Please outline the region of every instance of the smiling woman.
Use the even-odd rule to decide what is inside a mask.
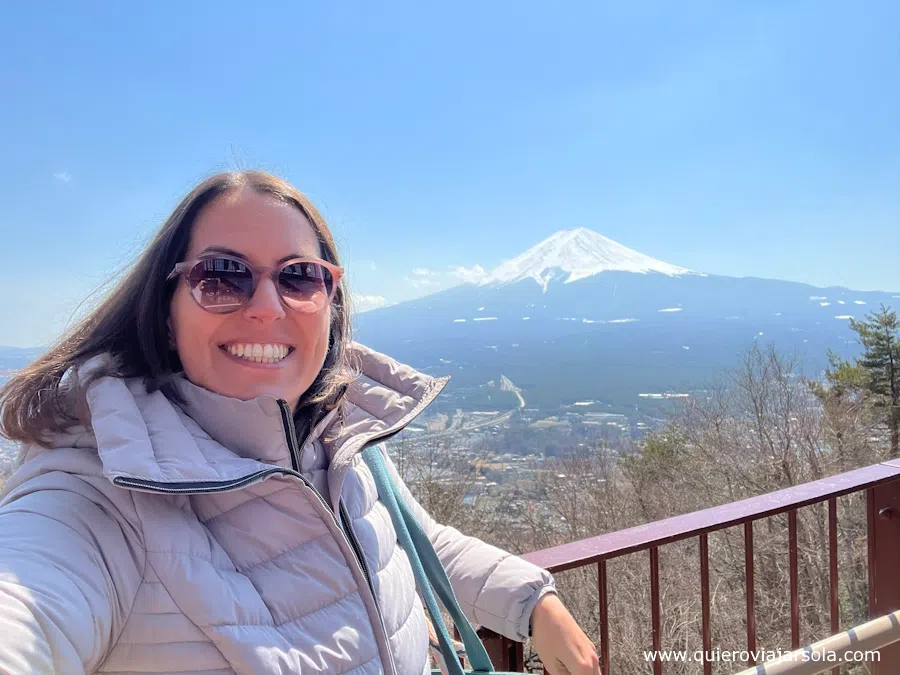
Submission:
[[[247,399],[266,394],[284,399],[295,409],[301,395],[309,389],[322,368],[328,349],[331,308],[328,302],[337,290],[342,269],[323,260],[323,249],[316,230],[305,213],[292,205],[251,190],[240,190],[216,200],[201,212],[196,219],[186,256],[190,261],[172,271],[184,279],[173,295],[168,324],[186,376],[194,383],[234,398]],[[325,247],[333,247],[329,233]],[[332,248],[327,257],[337,260]]]
[[[0,672],[127,672],[298,673],[302,672],[421,673],[428,669],[429,632],[422,594],[447,656],[447,641],[406,527],[449,575],[449,588],[436,589],[457,597],[465,618],[518,641],[532,635],[539,655],[554,672],[596,673],[595,649],[557,598],[550,574],[525,561],[434,521],[409,492],[380,442],[404,429],[440,392],[445,384],[351,341],[347,297],[334,240],[319,213],[303,194],[275,176],[257,172],[217,174],[185,196],[123,281],[90,316],[0,389],[0,433],[22,444],[20,464],[0,498]],[[443,663],[452,672],[460,672],[454,655]]]
[[[307,197],[283,180],[259,171],[217,174],[196,186],[177,206],[122,281],[93,312],[2,390],[0,432],[16,441],[39,442],[48,433],[61,432],[73,422],[72,394],[59,391],[65,375],[84,370],[79,389],[86,390],[93,380],[106,376],[142,378],[150,392],[160,389],[173,399],[179,398],[171,378],[182,373],[192,382],[230,396],[252,398],[253,387],[261,387],[276,396],[279,391],[288,397],[300,434],[309,430],[309,423],[333,407],[354,375],[349,358],[350,332],[348,298],[341,283],[337,251],[327,223]],[[285,297],[284,284],[297,284],[298,265],[285,266],[271,281],[251,272],[261,266],[286,263],[294,258],[310,261],[328,275],[329,291],[326,306],[287,313],[273,297]],[[254,345],[284,344],[301,353],[293,356],[289,369],[266,374],[244,368],[238,377],[224,365],[233,363],[211,341],[218,339]],[[240,313],[209,305],[211,285],[217,283],[219,305],[229,297],[223,286],[240,293],[246,305]],[[204,267],[184,267],[189,260],[203,258]],[[230,269],[222,268],[222,260],[233,259]]]

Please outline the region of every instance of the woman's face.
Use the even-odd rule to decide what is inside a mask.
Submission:
[[[254,295],[242,308],[230,314],[216,314],[205,311],[194,301],[184,280],[180,278],[171,303],[169,322],[178,354],[187,378],[195,384],[228,397],[247,400],[263,395],[284,399],[294,409],[300,397],[310,386],[322,368],[329,344],[330,305],[317,313],[305,314],[285,308],[269,275],[259,280]],[[246,189],[219,198],[205,207],[196,218],[186,259],[190,260],[208,252],[233,251],[252,265],[275,266],[284,259],[296,257],[322,258],[322,253],[314,229],[304,214],[295,207]],[[228,351],[237,344],[271,346],[291,347],[291,352],[276,363],[257,363],[234,355]]]

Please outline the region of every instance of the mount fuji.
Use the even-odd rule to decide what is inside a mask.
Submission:
[[[426,297],[356,315],[354,338],[434,375],[451,375],[445,404],[460,407],[484,405],[485,383],[505,376],[521,390],[529,406],[552,410],[584,400],[602,402],[607,409],[632,411],[660,393],[687,393],[701,389],[724,370],[738,365],[741,354],[755,342],[773,342],[780,351],[798,355],[807,373],[815,376],[827,363],[828,349],[847,357],[857,353],[856,335],[849,329],[849,318],[861,318],[883,305],[900,307],[900,293],[854,291],[837,287],[821,288],[795,282],[705,274],[644,255],[586,228],[560,231],[517,256],[463,284]]]
[[[654,272],[674,277],[694,273],[689,270],[646,256],[586,228],[560,231],[531,248],[519,256],[503,263],[481,281],[481,285],[515,283],[529,278],[535,280],[545,293],[551,280],[559,280],[569,283],[605,272],[616,271],[646,274]]]

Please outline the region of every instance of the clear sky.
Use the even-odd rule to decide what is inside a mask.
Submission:
[[[0,285],[0,345],[36,345],[56,336],[84,296],[138,251],[184,191],[215,170],[259,167],[283,174],[317,201],[334,229],[355,294],[397,302],[454,284],[456,267],[493,266],[561,229],[585,226],[649,255],[703,272],[788,279],[860,289],[900,290],[900,1],[884,0],[547,2],[200,2],[0,3]]]

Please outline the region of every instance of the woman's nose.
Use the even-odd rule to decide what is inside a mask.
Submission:
[[[282,303],[275,284],[271,278],[267,277],[260,281],[252,296],[244,308],[244,313],[247,318],[253,318],[265,321],[272,321],[286,317],[285,309]]]

